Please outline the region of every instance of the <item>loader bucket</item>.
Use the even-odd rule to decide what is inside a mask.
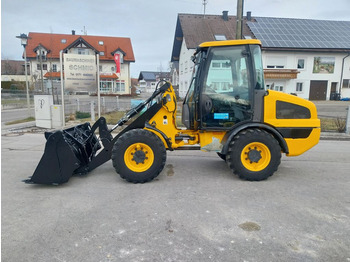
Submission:
[[[22,182],[33,184],[54,184],[54,185],[66,183],[79,167],[80,170],[89,163],[95,154],[101,147],[100,143],[96,136],[92,131],[89,123],[85,123],[65,130],[56,131],[52,133],[44,133],[47,140],[45,147],[44,153],[32,177]]]

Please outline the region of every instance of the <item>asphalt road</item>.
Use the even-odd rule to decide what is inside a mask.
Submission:
[[[22,134],[11,133],[2,137],[2,261],[94,261],[294,261],[350,261],[350,201],[349,197],[350,169],[349,155],[350,141],[323,141],[302,156],[291,158],[284,157],[278,171],[266,181],[258,182],[243,181],[232,175],[226,164],[213,153],[180,151],[168,152],[166,167],[155,181],[144,184],[133,184],[125,182],[115,173],[110,161],[83,177],[72,177],[67,184],[59,186],[47,186],[29,185],[19,182],[32,174],[42,154],[45,140],[42,134]]]
[[[1,123],[4,123],[17,120],[22,120],[28,117],[34,117],[35,115],[34,108],[33,108],[28,111],[28,109],[26,108],[24,109],[16,109],[2,110],[1,113]]]

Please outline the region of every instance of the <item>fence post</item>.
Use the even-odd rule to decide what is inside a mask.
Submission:
[[[79,98],[76,99],[77,105],[77,111],[81,112],[80,111],[80,103]]]
[[[350,104],[347,109],[347,113],[346,124],[346,131],[345,129],[346,134],[350,134]]]
[[[94,101],[91,101],[90,103],[91,109],[90,107],[91,111],[91,121],[94,122],[95,122],[95,116],[94,103],[95,105]]]
[[[102,97],[102,111],[104,114],[106,110],[105,101],[105,97]]]
[[[117,103],[116,108],[118,112],[119,110],[119,96],[116,96]]]

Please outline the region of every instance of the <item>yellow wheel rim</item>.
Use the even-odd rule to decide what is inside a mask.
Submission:
[[[151,148],[147,145],[143,143],[135,143],[128,147],[124,154],[124,160],[126,165],[131,171],[136,172],[143,172],[149,169],[152,165],[154,161],[154,154]]]
[[[271,160],[271,154],[269,148],[264,144],[257,142],[253,142],[244,147],[241,154],[241,161],[244,167],[250,171],[258,172],[266,168],[269,164]]]

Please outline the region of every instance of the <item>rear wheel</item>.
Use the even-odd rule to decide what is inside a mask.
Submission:
[[[117,173],[124,179],[133,183],[144,183],[152,180],[159,175],[159,173],[163,170],[166,160],[166,150],[162,141],[153,133],[147,130],[141,129],[135,129],[127,132],[120,137],[117,140],[113,147],[112,156],[113,165]]]
[[[272,135],[261,129],[250,129],[241,132],[236,136],[230,144],[228,153],[226,157],[227,163],[234,173],[238,175],[240,178],[252,181],[258,181],[267,179],[270,176],[277,170],[281,160],[281,149],[276,139]]]

